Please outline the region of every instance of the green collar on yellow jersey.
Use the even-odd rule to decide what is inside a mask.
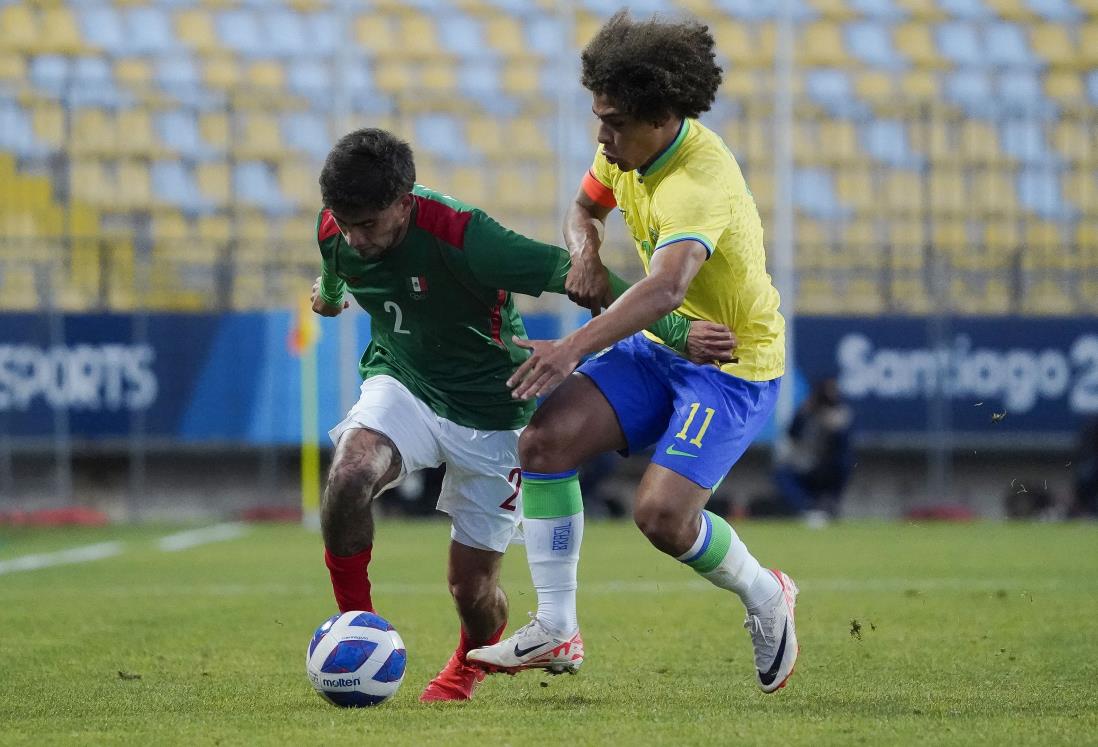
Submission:
[[[680,147],[686,138],[689,130],[690,120],[684,117],[678,132],[675,138],[653,162],[646,168],[638,169],[640,176],[650,176],[667,164]]]

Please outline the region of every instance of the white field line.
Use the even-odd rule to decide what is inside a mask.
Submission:
[[[23,571],[29,571],[61,565],[83,563],[103,559],[120,554],[123,550],[123,543],[115,541],[106,542],[72,548],[54,552],[26,555],[0,561],[0,575]]]
[[[873,579],[836,577],[796,579],[803,593],[904,593],[912,591],[917,593],[952,592],[987,594],[1002,590],[1014,595],[1031,592],[1098,593],[1098,580],[1081,583],[1077,580],[1035,579],[1030,582],[1013,579],[987,579],[975,581],[969,578],[891,578]],[[316,585],[275,583],[231,584],[129,585],[115,589],[106,589],[96,593],[123,596],[141,595],[167,597],[198,595],[221,597],[252,596],[304,596],[326,592],[327,583],[318,581]],[[707,582],[700,580],[646,581],[642,580],[581,583],[579,590],[581,597],[587,595],[691,593],[719,590]],[[447,594],[445,581],[440,577],[439,582],[421,583],[373,583],[374,594],[385,596],[443,596]],[[528,590],[517,594],[512,588],[511,597],[533,595]]]
[[[208,543],[231,540],[244,536],[248,531],[248,525],[237,522],[219,524],[198,529],[185,531],[160,538],[157,543],[158,548],[164,552],[176,552],[185,550]]]

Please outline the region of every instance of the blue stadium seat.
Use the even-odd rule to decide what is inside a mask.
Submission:
[[[849,117],[861,115],[868,111],[867,104],[858,100],[848,71],[836,68],[815,68],[806,72],[806,92],[811,99],[836,117]]]
[[[935,30],[935,36],[939,50],[943,57],[960,66],[981,67],[986,63],[986,55],[979,35],[974,25],[966,22],[947,22],[939,25]]]
[[[879,162],[901,168],[917,168],[921,166],[922,157],[912,151],[909,142],[906,123],[900,120],[888,119],[879,119],[871,122],[863,127],[862,136],[863,147],[868,154]]]
[[[346,34],[339,17],[333,10],[323,10],[303,15],[305,37],[312,54],[333,56],[338,53]]]
[[[333,95],[333,84],[330,67],[326,61],[313,57],[307,57],[296,61],[287,68],[287,87],[293,93],[308,99],[316,103],[330,101]]]
[[[478,102],[482,109],[498,116],[514,115],[519,109],[518,104],[504,94],[499,63],[493,60],[478,60],[474,61],[466,61],[458,71],[458,86],[463,95]]]
[[[888,25],[876,22],[852,22],[845,25],[844,35],[847,46],[853,56],[868,65],[888,70],[895,70],[905,68],[906,64],[904,60],[896,51],[891,39]]]
[[[252,11],[241,8],[218,12],[214,17],[215,27],[218,38],[229,49],[245,57],[254,57],[265,56],[267,52],[255,15]]]
[[[98,47],[111,54],[118,55],[125,55],[130,53],[130,46],[121,17],[116,9],[110,4],[97,4],[79,8],[78,21],[83,38],[91,46]]]
[[[34,133],[31,115],[13,100],[0,100],[0,150],[9,151],[21,157],[40,157],[47,154],[48,148],[38,141]]]
[[[79,56],[71,60],[71,78],[68,101],[74,106],[95,106],[116,107],[131,103],[134,97],[131,93],[119,89],[115,82],[113,72],[108,61],[101,57]]]
[[[450,13],[436,20],[440,30],[444,29],[445,33],[440,33],[440,40],[444,49],[449,52],[464,57],[478,57],[495,54],[487,42],[480,22],[466,15],[458,13]]]
[[[1013,110],[1022,110],[1035,112],[1042,111],[1051,112],[1055,106],[1045,97],[1040,78],[1036,71],[1010,70],[999,75],[995,85],[997,99],[1000,103]]]
[[[1039,66],[1039,61],[1030,49],[1028,41],[1022,28],[1016,24],[1007,22],[996,22],[987,26],[984,32],[985,50],[988,63],[999,66],[1034,68]]]
[[[1046,134],[1040,123],[1032,119],[1009,119],[1000,125],[999,132],[1002,151],[1007,155],[1023,163],[1053,165],[1059,163],[1060,158],[1056,152],[1050,149]]]
[[[782,0],[714,0],[714,6],[729,15],[737,19],[759,21],[774,20],[780,17],[782,9]],[[818,15],[815,10],[802,0],[789,0],[792,7],[792,16],[795,21],[800,22],[810,20]]]
[[[282,138],[289,146],[305,153],[317,160],[323,160],[334,143],[325,119],[321,114],[314,112],[291,112],[283,114],[281,120]]]
[[[555,58],[565,46],[566,40],[564,29],[559,19],[551,16],[540,15],[526,21],[524,29],[527,45],[531,52],[546,58]]]
[[[635,16],[641,17],[655,13],[671,11],[675,9],[674,3],[667,0],[631,0],[627,5]],[[609,17],[622,7],[622,3],[618,0],[582,0],[583,7],[601,16]]]
[[[462,161],[469,158],[470,152],[463,130],[463,123],[455,116],[444,114],[426,114],[416,118],[413,129],[416,149],[435,155],[443,156],[456,161]]]
[[[1087,95],[1092,105],[1098,106],[1098,70],[1094,70],[1089,73],[1086,78],[1086,85]]]
[[[276,179],[266,164],[258,161],[247,161],[236,164],[233,176],[233,190],[240,201],[257,207],[269,214],[286,214],[293,211],[293,206],[282,194],[278,187]]]
[[[71,65],[69,58],[65,56],[52,54],[36,55],[31,59],[28,71],[28,76],[31,83],[37,91],[45,95],[60,96],[65,94],[70,85]]]
[[[822,219],[833,219],[847,217],[851,211],[840,204],[835,190],[833,176],[829,171],[818,168],[803,168],[795,170],[793,180],[793,197],[795,206],[809,216]]]
[[[1061,182],[1058,171],[1047,168],[1026,168],[1018,174],[1016,185],[1019,202],[1022,206],[1042,218],[1064,220],[1071,219],[1078,211],[1064,200],[1061,190]]]
[[[969,114],[973,116],[989,116],[996,106],[988,74],[979,70],[958,70],[946,74],[944,89],[945,96],[947,100],[960,106]]]
[[[1069,0],[1027,0],[1027,6],[1043,18],[1052,21],[1067,23],[1077,22],[1083,19],[1084,13]]]
[[[192,174],[178,161],[157,160],[151,165],[150,172],[152,190],[155,200],[177,207],[186,212],[196,213],[210,210],[213,206],[200,192]]]
[[[161,55],[172,52],[179,47],[170,18],[164,9],[151,4],[129,8],[126,12],[124,30],[126,37],[126,46],[130,54]]]
[[[875,20],[895,22],[905,19],[908,15],[906,11],[896,5],[895,0],[849,0],[848,5],[859,14]]]
[[[188,159],[203,160],[223,153],[204,141],[199,130],[197,114],[193,109],[184,108],[158,112],[155,116],[155,126],[157,133],[166,146]]]
[[[971,21],[984,21],[994,17],[994,13],[984,4],[983,0],[938,0],[939,7],[950,16]]]
[[[270,54],[278,56],[303,56],[311,53],[312,49],[303,24],[301,14],[287,9],[278,9],[260,13],[260,34]]]

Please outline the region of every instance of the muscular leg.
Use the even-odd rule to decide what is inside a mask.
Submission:
[[[449,587],[461,619],[462,633],[459,653],[463,656],[468,650],[496,640],[506,622],[508,609],[507,598],[499,584],[499,575],[503,553],[470,547],[457,542],[451,542],[450,548],[448,577]]]
[[[625,448],[626,440],[613,410],[597,386],[583,374],[573,374],[552,393],[538,409],[519,440],[520,461],[525,471],[549,474],[575,469],[588,459],[603,452]]]
[[[361,609],[373,610],[367,568],[371,555],[374,532],[371,504],[379,490],[398,477],[401,467],[400,455],[392,441],[384,434],[366,429],[356,428],[344,432],[339,441],[329,473],[320,513],[322,534],[325,546],[325,561],[329,569],[336,599],[341,611]]]
[[[732,528],[722,517],[702,511],[712,492],[662,465],[652,463],[646,470],[639,487],[634,506],[634,520],[639,528],[656,548],[688,565],[716,585],[736,593],[749,610],[771,599],[782,590],[772,574],[764,571]]]

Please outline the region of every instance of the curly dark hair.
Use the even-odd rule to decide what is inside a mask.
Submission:
[[[582,51],[582,84],[593,93],[604,95],[626,114],[636,119],[658,124],[670,116],[695,118],[711,107],[722,79],[722,71],[715,61],[714,39],[707,26],[695,21],[668,22],[656,16],[644,21],[634,21],[624,8],[609,19]]]
[[[327,156],[319,178],[322,199],[325,206],[339,213],[356,212],[362,210],[378,211],[392,204],[398,197],[411,191],[414,185],[416,173],[412,149],[407,143],[385,130],[373,128],[363,128],[347,134],[338,141]]]

